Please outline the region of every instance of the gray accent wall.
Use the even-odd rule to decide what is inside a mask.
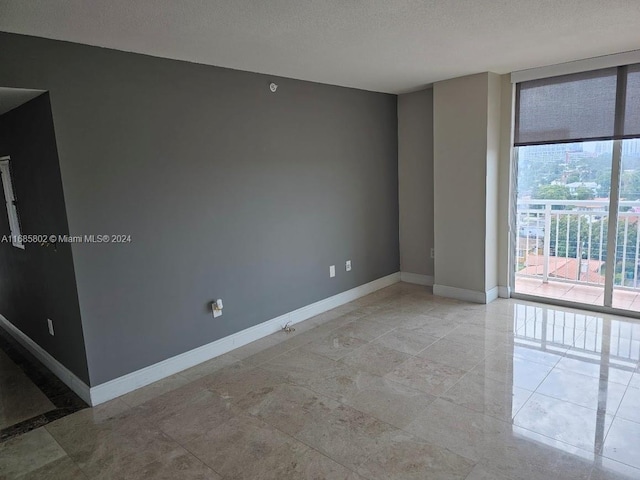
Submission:
[[[96,385],[229,335],[282,314],[398,271],[399,265],[398,211],[397,112],[396,96],[218,68],[69,43],[3,33],[0,37],[0,86],[49,90],[57,140],[70,234],[126,234],[133,238],[129,244],[76,244],[72,246],[91,385]],[[208,304],[217,297],[224,300],[224,315],[214,321]],[[329,279],[329,265],[336,265],[337,277]],[[352,260],[354,270],[345,273],[344,261]],[[271,80],[280,86],[275,94],[268,91]]]
[[[424,275],[433,276],[434,272],[433,260],[430,255],[434,242],[433,141],[433,88],[419,91],[398,96],[398,155],[399,177],[399,229],[401,271]]]
[[[37,243],[26,243],[23,250],[4,242],[0,244],[0,313],[83,381],[88,382],[89,376],[70,244],[43,246]],[[46,93],[0,116],[0,157],[9,156],[12,181],[22,233],[26,235],[52,234],[59,235],[69,234],[48,93]],[[3,195],[0,216],[0,237],[11,234]],[[47,318],[53,320],[55,337],[48,334]]]

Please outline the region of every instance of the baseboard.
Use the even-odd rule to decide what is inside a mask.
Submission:
[[[498,289],[499,290],[498,295],[501,298],[507,298],[507,299],[511,297],[511,291],[510,287],[506,286],[499,286]]]
[[[485,295],[486,299],[485,303],[490,303],[495,300],[499,297],[499,287],[495,287],[487,291]]]
[[[435,284],[433,287],[433,291],[434,295],[440,296],[476,303],[486,304],[494,300],[498,297],[499,289],[495,287],[487,292],[464,289],[442,285]]]
[[[429,275],[418,274],[409,272],[401,272],[400,275],[401,281],[414,284],[426,286],[434,286],[434,277]]]
[[[384,277],[298,309],[208,344],[178,355],[96,386],[90,389],[91,405],[97,405],[194,366],[281,330],[282,326],[288,323],[293,325],[400,281],[401,276],[399,272]]]
[[[30,338],[5,318],[4,316],[0,315],[0,326],[6,330],[10,335],[32,354],[54,374],[73,391],[88,404],[92,404],[90,392],[90,387]]]

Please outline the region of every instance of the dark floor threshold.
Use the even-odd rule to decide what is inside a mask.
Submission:
[[[59,379],[28,351],[21,345],[4,329],[0,327],[0,348],[25,374],[51,402],[56,408],[50,411],[19,423],[0,430],[0,444],[14,437],[38,428],[63,417],[89,407],[81,398]]]

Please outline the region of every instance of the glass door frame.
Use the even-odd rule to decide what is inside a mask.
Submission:
[[[510,296],[512,298],[573,308],[578,308],[603,313],[608,313],[640,319],[640,311],[627,310],[613,307],[613,296],[615,284],[615,261],[613,268],[606,268],[604,290],[603,305],[589,304],[549,297],[545,297],[516,292],[515,287],[517,254],[516,250],[517,222],[517,190],[518,168],[518,147],[512,146],[510,158],[509,197],[509,256],[508,263],[509,273],[508,277]],[[616,258],[618,221],[619,212],[623,140],[615,139],[613,143],[611,178],[611,186],[609,196],[609,213],[607,221],[607,246],[606,250],[608,259]]]
[[[612,308],[613,302],[613,295],[615,272],[615,263],[617,244],[618,220],[620,196],[621,165],[622,155],[622,140],[616,139],[613,144],[612,166],[609,199],[609,208],[607,240],[607,259],[614,259],[612,268],[610,268],[611,261],[605,270],[604,298],[603,303],[604,307]]]

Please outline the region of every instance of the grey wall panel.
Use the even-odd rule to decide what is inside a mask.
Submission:
[[[487,191],[487,156],[489,99],[488,94],[489,73],[481,73],[435,83],[433,89],[434,121],[434,198],[435,285],[444,286],[484,293],[486,285]]]
[[[6,243],[0,243],[0,313],[81,379],[88,383],[89,379],[70,243],[44,247],[37,243],[26,243],[24,251]],[[9,155],[12,180],[22,231],[26,235],[43,234],[68,235],[68,228],[54,132],[48,94],[44,94],[0,117],[0,157]],[[0,208],[0,236],[11,235],[3,196]],[[49,336],[47,318],[53,320],[55,336]]]
[[[0,34],[0,85],[40,88],[50,91],[70,230],[72,234],[130,233],[132,244],[72,246],[92,385],[96,385],[393,272],[399,269],[398,224],[397,123],[395,96],[274,77],[23,36]],[[219,297],[225,301],[224,315],[214,321],[207,309],[208,302]],[[330,280],[327,269],[335,263],[338,277]],[[275,95],[267,88],[272,80],[280,85]],[[343,265],[350,258],[354,269],[347,275]]]
[[[407,272],[433,276],[434,270],[430,252],[434,245],[433,144],[433,88],[401,95],[398,98],[398,131],[399,193],[400,257],[402,272]]]

